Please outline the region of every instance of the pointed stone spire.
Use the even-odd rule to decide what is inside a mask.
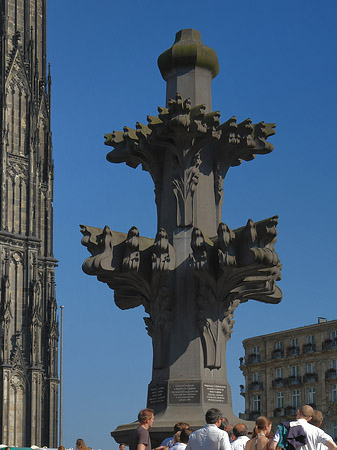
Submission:
[[[206,108],[206,112],[212,112],[211,81],[218,74],[219,70],[219,65],[217,55],[215,51],[204,44],[201,40],[201,36],[199,31],[192,29],[184,29],[176,33],[176,38],[173,46],[161,54],[158,59],[158,65],[162,76],[167,83],[166,96],[166,105],[170,99],[175,98],[177,91],[184,98],[190,98],[192,107],[201,104],[205,104]]]

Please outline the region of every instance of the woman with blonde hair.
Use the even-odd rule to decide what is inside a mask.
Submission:
[[[77,439],[76,444],[76,450],[87,450],[87,448],[84,440],[82,439]]]
[[[271,431],[272,422],[265,416],[261,416],[257,418],[255,427],[252,434],[252,438],[246,443],[245,450],[268,450],[269,439],[269,435]]]

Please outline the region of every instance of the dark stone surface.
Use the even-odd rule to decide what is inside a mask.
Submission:
[[[197,61],[191,68],[191,53],[204,44],[195,42],[199,33],[193,30],[178,32],[175,46],[179,44],[179,58],[175,58],[173,48],[166,55],[164,76],[167,81],[167,106],[160,109],[158,116],[148,116],[148,126],[137,122],[135,130],[126,126],[123,132],[113,132],[106,135],[106,145],[113,147],[106,158],[113,163],[124,162],[134,169],[139,165],[150,174],[154,182],[158,219],[158,231],[155,239],[142,238],[137,228],[133,226],[127,234],[111,231],[107,225],[104,229],[82,226],[83,243],[92,255],[83,263],[83,270],[115,290],[115,303],[122,309],[143,305],[148,316],[144,320],[153,344],[153,372],[149,390],[148,405],[154,407],[156,418],[152,433],[153,437],[172,429],[176,421],[186,421],[196,428],[203,426],[205,412],[212,407],[219,407],[232,424],[241,421],[233,414],[230,385],[227,380],[226,359],[226,346],[232,332],[234,311],[240,303],[253,299],[267,303],[278,303],[283,296],[276,283],[280,278],[281,265],[274,248],[277,234],[277,216],[255,222],[250,218],[242,228],[232,230],[222,221],[223,181],[229,169],[273,150],[273,145],[266,140],[274,134],[275,124],[262,122],[255,124],[249,119],[238,124],[234,116],[221,124],[220,113],[211,111],[211,81],[214,74],[211,67]],[[120,442],[135,424],[121,425],[111,434]],[[182,57],[186,49],[188,55],[185,66]],[[214,56],[210,48],[206,53]],[[193,45],[186,38],[190,35]]]

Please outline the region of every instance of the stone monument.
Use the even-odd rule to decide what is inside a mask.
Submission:
[[[158,230],[155,239],[141,237],[135,225],[126,233],[81,225],[82,241],[92,255],[83,264],[84,273],[95,276],[115,291],[114,300],[119,309],[127,309],[143,305],[148,316],[144,320],[153,344],[153,373],[148,389],[147,405],[155,410],[156,419],[151,435],[155,442],[172,433],[174,423],[183,420],[198,428],[203,425],[205,412],[212,407],[220,408],[231,423],[240,421],[232,412],[231,392],[226,369],[226,345],[232,333],[234,309],[241,303],[253,299],[267,303],[279,303],[283,295],[275,283],[280,279],[281,264],[274,248],[277,232],[277,216],[256,222],[250,219],[245,226],[232,231],[221,219],[223,196],[223,182],[229,168],[251,160],[258,154],[269,154],[274,148],[266,139],[274,133],[275,124],[262,122],[255,124],[249,119],[238,124],[234,116],[220,124],[220,112],[212,112],[211,82],[220,69],[215,51],[204,45],[197,30],[185,29],[177,33],[174,45],[159,56],[158,63],[161,73],[167,84],[166,107],[158,107],[158,116],[147,116],[147,125],[137,123],[135,129],[125,127],[123,131],[105,135],[107,145],[114,148],[106,157],[112,163],[125,163],[134,169],[139,165],[152,176],[154,184],[158,221]],[[134,423],[120,426],[111,434],[119,442],[127,442],[129,431],[138,425]]]

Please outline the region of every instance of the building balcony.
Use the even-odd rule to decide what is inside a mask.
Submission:
[[[245,362],[246,360],[246,364],[255,364],[260,362],[260,354],[250,354],[246,357]]]
[[[286,385],[286,379],[282,378],[278,378],[274,380],[272,380],[272,387],[282,387]]]
[[[322,342],[322,350],[327,350],[337,348],[337,339],[328,339]]]
[[[318,374],[316,373],[308,373],[303,376],[303,382],[317,382],[318,380]]]
[[[255,381],[251,382],[248,386],[248,389],[252,391],[256,391],[263,390],[263,383],[259,381]]]
[[[297,346],[292,346],[287,348],[287,356],[295,356],[299,355],[299,347]]]
[[[239,417],[244,420],[250,421],[254,421],[261,415],[260,411],[253,411],[255,412],[245,413],[239,413]]]
[[[337,379],[337,370],[332,368],[330,369],[328,369],[325,373],[325,378],[328,379]]]
[[[271,358],[272,360],[279,359],[283,358],[283,349],[274,349],[271,353]]]
[[[307,343],[302,346],[302,353],[306,354],[315,352],[316,351],[316,347],[314,343]]]
[[[287,384],[290,385],[296,385],[301,384],[301,377],[299,376],[291,376],[287,378]]]
[[[296,416],[296,415],[298,408],[299,407],[287,406],[285,409],[285,416]]]
[[[284,409],[280,407],[276,408],[275,408],[273,413],[274,417],[280,417],[284,415]]]

